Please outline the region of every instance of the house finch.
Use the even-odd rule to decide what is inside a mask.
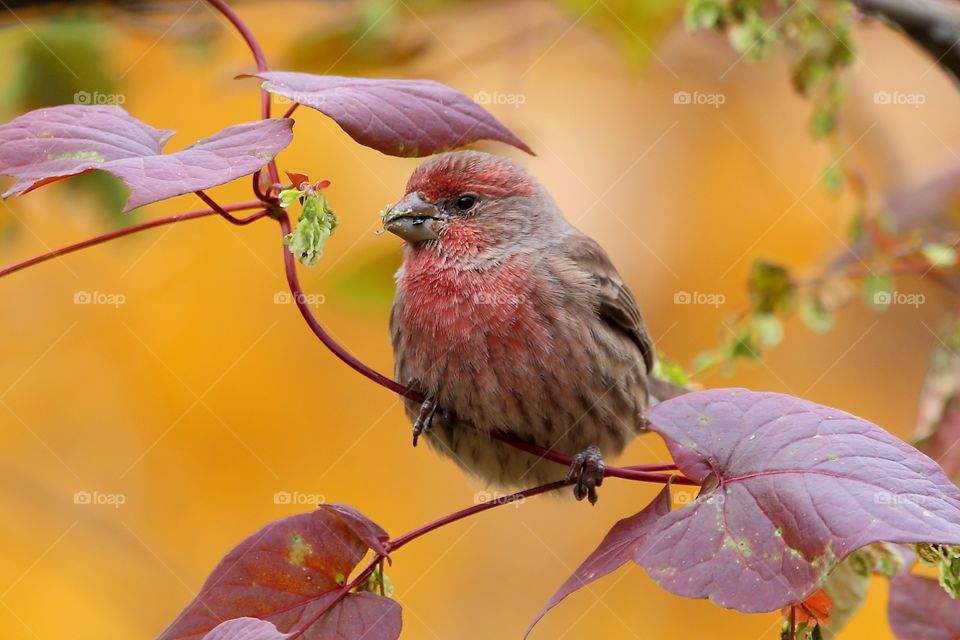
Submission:
[[[574,495],[594,501],[603,476],[602,455],[618,454],[644,426],[643,413],[648,403],[648,375],[654,363],[654,349],[635,301],[601,246],[567,222],[549,194],[527,171],[509,159],[474,151],[444,153],[421,164],[410,177],[403,198],[383,212],[385,229],[406,240],[390,322],[396,377],[427,397],[422,404],[405,399],[407,413],[414,422],[414,443],[422,430],[427,443],[471,473],[495,485],[515,486],[549,482],[564,477],[564,467],[490,438],[486,433],[498,429],[537,445],[576,457],[567,479],[577,479]]]

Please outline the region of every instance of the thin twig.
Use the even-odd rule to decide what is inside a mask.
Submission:
[[[206,203],[209,207],[223,218],[232,224],[240,226],[244,226],[264,217],[263,212],[259,212],[245,218],[238,218],[232,215],[217,203],[202,190],[199,190],[194,192],[198,197]]]
[[[521,491],[505,496],[477,504],[453,513],[426,524],[398,537],[386,542],[385,546],[388,551],[394,551],[404,546],[408,543],[424,535],[453,522],[496,507],[521,501],[527,498],[543,493],[559,489],[571,485],[573,481],[560,480]]]
[[[0,278],[37,264],[86,248],[149,229],[182,221],[212,216],[219,213],[212,209],[205,209],[165,217],[149,221],[100,235],[80,242],[55,249],[4,268],[0,270]],[[263,202],[257,201],[239,203],[222,207],[226,211],[237,211],[254,209],[263,206]],[[255,219],[266,216],[269,212],[265,210],[250,217]]]

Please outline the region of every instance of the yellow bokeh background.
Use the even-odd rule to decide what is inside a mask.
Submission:
[[[470,504],[484,487],[427,449],[410,447],[409,425],[396,398],[342,366],[314,339],[292,305],[274,303],[284,288],[279,230],[267,220],[239,229],[214,218],[157,229],[43,264],[0,281],[0,511],[0,638],[154,638],[190,600],[221,556],[264,523],[308,508],[274,503],[274,493],[283,491],[351,504],[395,535]],[[856,28],[859,59],[845,79],[848,93],[838,149],[812,140],[805,127],[810,105],[793,93],[779,55],[757,65],[741,59],[717,36],[687,34],[678,23],[665,29],[640,67],[576,12],[527,1],[444,7],[396,7],[412,35],[428,44],[425,54],[391,69],[392,74],[435,77],[471,95],[481,91],[522,96],[522,104],[490,104],[489,109],[538,151],[532,158],[500,145],[481,146],[519,159],[544,182],[570,219],[604,245],[636,295],[659,349],[681,363],[717,344],[731,315],[746,302],[744,279],[754,257],[766,257],[808,274],[841,250],[854,200],[829,194],[817,177],[837,151],[862,170],[879,192],[920,181],[957,160],[960,96],[930,60],[878,23]],[[454,524],[397,552],[389,573],[403,608],[404,638],[517,638],[548,597],[618,518],[639,511],[658,491],[655,486],[609,480],[595,509],[565,498],[539,497]],[[397,238],[377,235],[379,209],[399,196],[416,160],[391,158],[357,145],[320,113],[297,110],[294,143],[279,158],[280,167],[333,181],[328,196],[341,221],[320,265],[301,274],[321,320],[352,353],[383,372],[393,368],[386,327],[392,274],[401,257]],[[839,314],[834,331],[817,337],[797,321],[788,321],[785,341],[763,363],[740,367],[732,379],[708,376],[703,383],[788,392],[865,416],[905,439],[912,430],[926,359],[949,301],[925,282],[903,280],[897,288],[926,295],[925,305],[877,314],[856,304]],[[256,82],[231,78],[253,68],[242,42],[201,5],[182,20],[212,22],[217,34],[204,55],[187,52],[174,31],[139,29],[125,20],[113,61],[123,73],[124,107],[146,123],[178,131],[168,148],[176,150],[227,125],[258,118]],[[572,596],[542,621],[533,638],[777,638],[778,615],[746,615],[672,596],[632,565]],[[17,229],[1,248],[4,265],[105,230],[94,199],[56,185],[0,204],[0,217]],[[286,42],[308,25],[334,19],[347,3],[270,3],[241,3],[239,9],[280,69]],[[841,638],[892,638],[886,622],[886,584],[876,580],[865,605]],[[664,461],[665,447],[652,434],[635,441],[618,461],[625,464]],[[921,107],[875,105],[873,92],[893,90],[926,96]],[[673,304],[678,290],[725,295],[719,308]],[[674,104],[676,91],[722,92],[722,106]],[[144,219],[202,207],[192,195],[146,209]],[[79,290],[123,295],[120,306],[73,304]],[[210,191],[222,203],[250,199],[248,179]],[[120,506],[74,504],[78,490],[123,495]],[[343,71],[353,54],[346,45],[316,70]],[[528,32],[507,43],[499,39],[525,25]],[[587,11],[611,11],[602,1]]]

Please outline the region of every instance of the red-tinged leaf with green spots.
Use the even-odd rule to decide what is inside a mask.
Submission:
[[[247,617],[229,620],[220,624],[205,636],[203,640],[285,640],[292,634],[285,634],[278,631],[275,625],[266,621]]]
[[[401,613],[399,605],[391,599],[367,592],[342,592],[352,572],[369,548],[356,532],[357,522],[366,519],[355,511],[346,519],[337,509],[322,508],[310,513],[296,515],[273,522],[247,538],[223,558],[205,582],[198,595],[160,636],[158,640],[201,640],[224,622],[240,618],[253,618],[269,622],[282,634],[301,632],[301,640],[396,640],[401,630]],[[380,529],[370,522],[370,530]]]
[[[180,151],[164,155],[161,149],[174,132],[154,128],[134,118],[118,106],[65,105],[32,111],[0,126],[0,174],[13,176],[17,181],[2,197],[21,194],[38,187],[67,177],[95,170],[106,171],[120,178],[131,191],[124,211],[179,195],[210,188],[253,173],[268,162],[292,141],[292,119],[263,120],[229,127]]]
[[[545,614],[570,594],[607,575],[632,559],[634,553],[660,517],[670,512],[670,488],[665,486],[655,499],[639,513],[621,520],[614,525],[598,546],[561,586],[529,626],[525,635],[529,635],[533,628]]]
[[[681,396],[653,407],[648,413],[651,429],[663,436],[680,471],[703,486],[695,502],[660,518],[634,557],[663,587],[678,595],[709,599],[722,606],[748,612],[771,611],[804,600],[814,592],[838,562],[857,549],[875,541],[960,544],[960,492],[931,459],[870,422],[844,412],[784,394],[755,392],[743,389],[715,389]]]
[[[384,545],[389,539],[389,534],[378,525],[355,509],[347,505],[334,503],[320,505],[319,509],[330,511],[340,516],[341,518],[361,540],[365,544],[374,551],[387,557],[387,550]]]
[[[907,573],[902,573],[891,580],[888,614],[892,631],[898,640],[955,640],[960,637],[960,602],[951,598],[935,579]]]
[[[405,157],[420,157],[460,147],[481,140],[493,140],[508,144],[532,154],[532,150],[506,127],[466,95],[441,83],[429,80],[364,78],[322,75],[293,72],[271,71],[242,76],[262,79],[264,89],[324,113],[338,123],[356,142],[390,155]]]

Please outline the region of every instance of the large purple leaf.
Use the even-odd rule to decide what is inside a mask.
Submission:
[[[23,193],[46,183],[93,170],[104,170],[118,177],[132,190],[124,211],[171,197],[220,185],[260,169],[292,141],[292,119],[273,119],[231,126],[180,151],[164,156],[161,149],[174,132],[154,128],[134,118],[118,106],[65,105],[32,111],[0,126],[0,174],[13,176],[17,181],[2,197]]]
[[[931,459],[864,419],[791,396],[738,389],[718,389],[684,395],[655,406],[648,414],[652,429],[663,436],[681,472],[703,486],[695,502],[661,518],[634,558],[663,586],[678,595],[708,598],[722,606],[750,612],[771,611],[807,599],[839,561],[856,549],[875,541],[960,543],[960,493]]]
[[[391,599],[366,592],[348,594],[335,604],[356,565],[368,550],[368,546],[354,530],[362,520],[369,530],[380,529],[354,510],[349,521],[334,509],[322,508],[310,513],[296,515],[273,522],[244,540],[221,561],[207,579],[198,595],[160,636],[158,640],[200,640],[227,621],[242,618],[254,618],[272,623],[281,634],[307,629],[298,637],[304,640],[396,640],[401,630],[401,608]]]
[[[897,640],[957,640],[960,636],[960,602],[953,600],[935,579],[904,573],[895,577],[891,582],[888,612],[891,628]]]
[[[525,637],[548,611],[573,592],[609,574],[631,559],[638,546],[645,540],[647,535],[660,517],[670,512],[671,503],[669,486],[666,486],[651,503],[637,514],[621,520],[614,525],[598,546],[561,586],[529,626],[526,632]]]
[[[532,150],[512,132],[467,96],[441,83],[429,80],[359,78],[275,71],[248,75],[264,80],[263,89],[320,111],[333,119],[357,142],[389,155],[408,157],[419,157],[459,147],[484,139],[504,142],[532,154]]]

